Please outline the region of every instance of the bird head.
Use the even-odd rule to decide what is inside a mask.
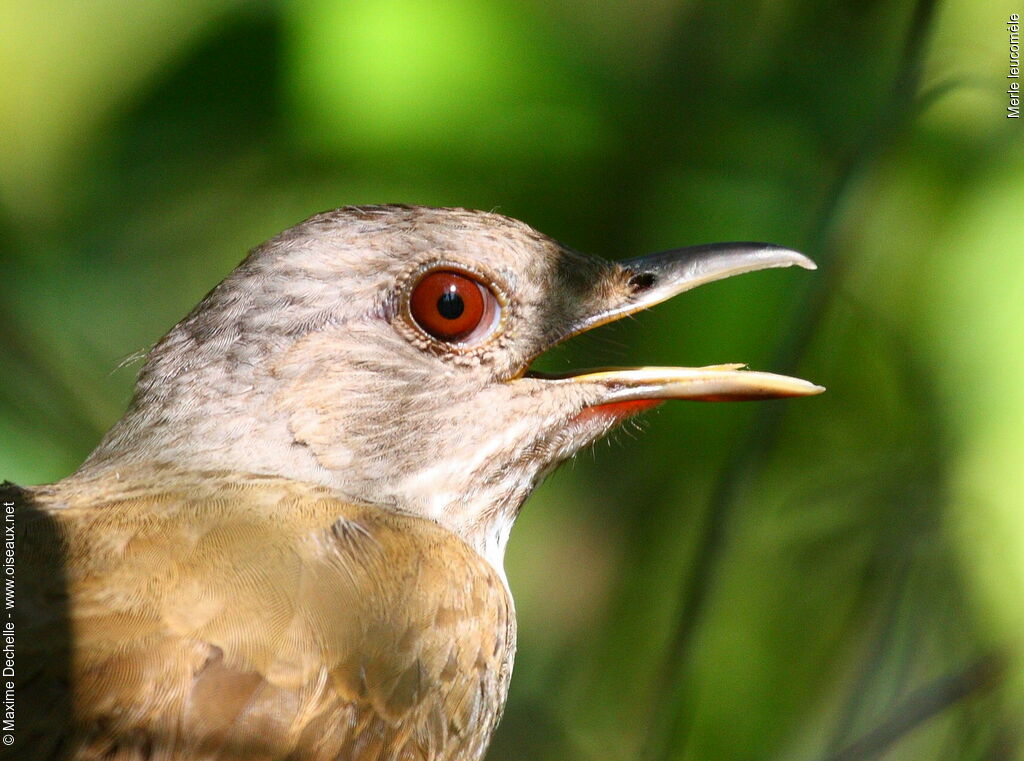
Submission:
[[[739,400],[811,395],[823,389],[803,380],[745,370],[738,366],[603,369],[554,376],[529,371],[535,358],[567,338],[645,308],[704,283],[757,269],[795,265],[813,270],[812,261],[789,249],[752,243],[699,246],[614,263],[577,252],[515,220],[496,214],[458,209],[382,206],[346,208],[314,216],[256,249],[151,351],[129,409],[82,468],[88,470],[156,460],[186,467],[268,474],[329,486],[346,497],[420,515],[447,525],[499,565],[510,526],[527,496],[545,474],[629,416],[668,399]]]

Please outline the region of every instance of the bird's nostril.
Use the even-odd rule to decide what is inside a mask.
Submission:
[[[635,294],[648,290],[655,285],[657,279],[654,273],[648,272],[641,272],[633,275],[628,279],[628,284]]]

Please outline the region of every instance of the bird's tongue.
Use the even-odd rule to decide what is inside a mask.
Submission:
[[[647,400],[623,401],[606,403],[585,408],[573,418],[578,421],[585,421],[592,418],[603,418],[618,421],[630,417],[658,406],[665,400],[655,399],[657,400],[645,399]]]

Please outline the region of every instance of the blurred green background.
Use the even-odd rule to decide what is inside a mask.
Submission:
[[[194,0],[0,2],[0,250],[4,283],[0,315],[0,476],[25,484],[56,480],[72,471],[125,407],[139,363],[137,359],[254,245],[315,212],[345,204],[399,202],[497,209],[583,250],[615,258],[711,240],[767,240],[801,249],[820,262],[819,272],[768,271],[709,286],[632,320],[577,339],[543,361],[549,369],[606,364],[707,364],[734,361],[801,375],[829,387],[822,398],[754,405],[668,405],[555,473],[528,504],[511,543],[507,567],[520,615],[520,650],[505,718],[490,759],[1024,759],[1024,307],[1024,145],[1018,120],[1007,119],[1008,14],[1024,10],[1002,0],[512,1],[253,2]]]

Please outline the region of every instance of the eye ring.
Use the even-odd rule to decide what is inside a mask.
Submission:
[[[419,278],[410,290],[407,302],[408,314],[419,329],[434,339],[448,345],[461,346],[478,344],[492,334],[500,322],[502,304],[492,289],[475,276],[452,268],[444,267],[428,271]]]

